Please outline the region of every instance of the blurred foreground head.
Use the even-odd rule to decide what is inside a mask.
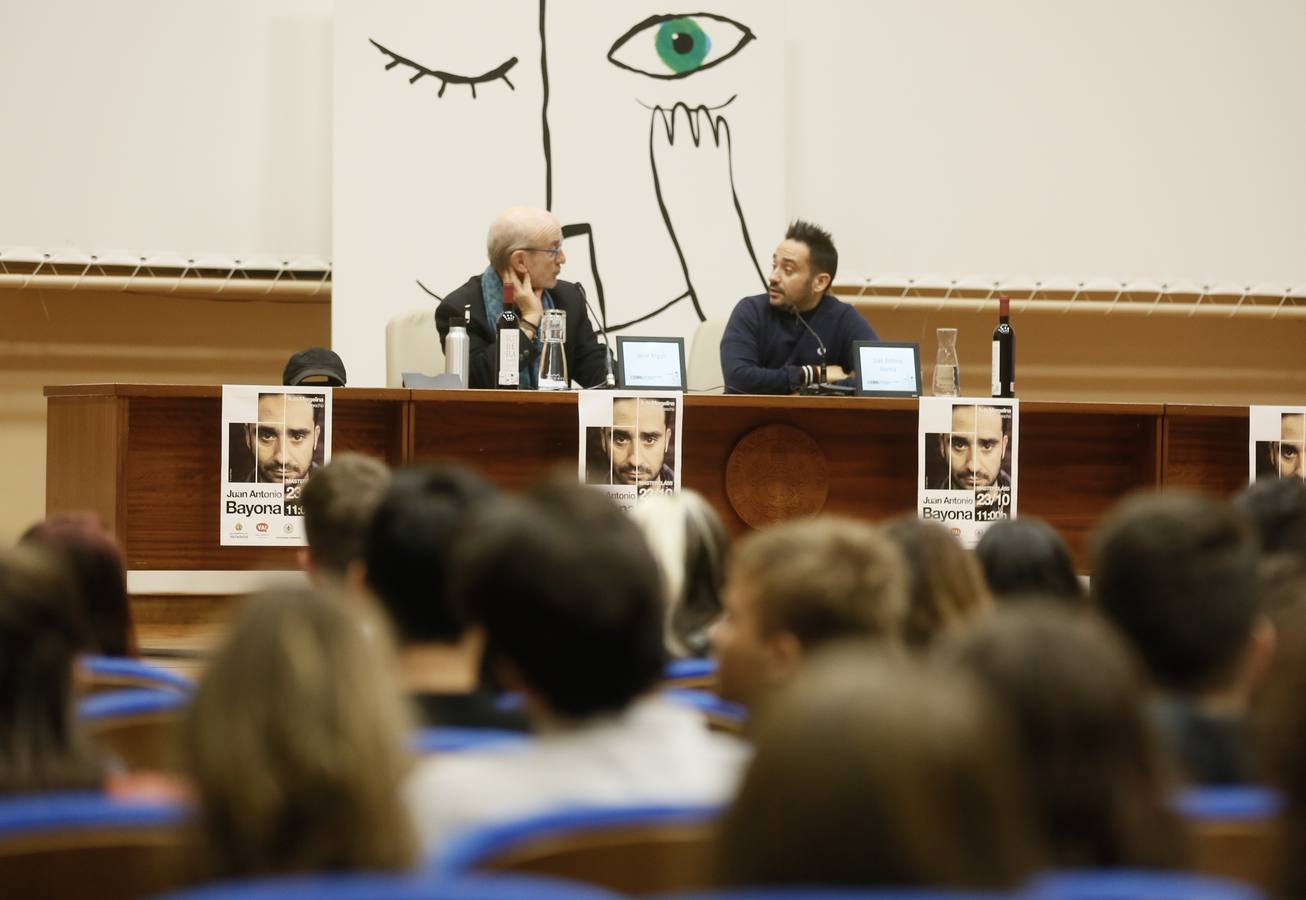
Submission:
[[[660,573],[645,541],[630,517],[600,493],[568,481],[541,482],[521,497],[505,497],[486,505],[469,523],[459,541],[451,591],[453,603],[464,604],[484,626],[503,686],[523,690],[534,712],[562,720],[581,720],[598,714],[619,712],[656,683],[664,666],[663,613]]]
[[[839,649],[814,661],[774,699],[756,731],[756,755],[723,825],[721,875],[725,885],[866,885],[1008,889],[1021,885],[1042,861],[1034,834],[1028,796],[1004,718],[978,686],[959,673],[926,672],[904,658],[884,658],[861,647]]]
[[[1120,638],[1096,617],[1078,614],[1048,599],[1003,611],[940,648],[942,660],[977,677],[1009,715],[1020,739],[1018,765],[1031,781],[1042,834],[1047,838],[1054,865],[1064,868],[1136,867],[1173,869],[1186,863],[1181,823],[1169,805],[1172,771],[1146,712],[1147,682]]]
[[[123,555],[114,536],[106,531],[93,514],[57,514],[33,525],[22,537],[21,543],[48,553],[58,568],[68,579],[75,595],[77,613],[83,621],[88,641],[85,652],[111,656],[133,656],[137,649],[126,585],[126,569]]]
[[[303,589],[249,597],[228,638],[205,671],[187,714],[183,751],[200,796],[200,823],[215,878],[310,871],[405,868],[415,861],[415,839],[399,798],[399,785],[409,763],[403,745],[409,726],[383,626],[343,599]]]
[[[908,607],[906,570],[900,550],[880,528],[861,521],[831,517],[791,521],[747,536],[735,549],[724,599],[725,614],[712,630],[713,649],[718,661],[719,691],[729,699],[753,705],[791,677],[804,658],[831,642],[852,639],[900,645]]]

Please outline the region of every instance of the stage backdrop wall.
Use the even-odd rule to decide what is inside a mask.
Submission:
[[[335,39],[350,50],[333,64],[333,5],[327,0],[228,0],[221,4],[151,0],[90,4],[68,0],[8,0],[0,36],[0,79],[6,86],[6,139],[0,143],[0,165],[10,176],[0,211],[0,246],[246,257],[334,256],[340,267],[333,335],[362,383],[379,381],[386,310],[427,302],[412,283],[418,276],[444,294],[480,266],[483,232],[493,211],[510,201],[551,203],[566,223],[590,223],[594,240],[568,239],[569,273],[588,272],[596,258],[612,325],[652,311],[694,285],[710,315],[722,297],[752,289],[741,230],[721,208],[720,152],[649,154],[650,105],[735,102],[717,113],[732,125],[736,186],[757,262],[766,262],[788,216],[809,216],[832,227],[842,251],[841,281],[884,273],[1219,281],[1281,289],[1306,281],[1306,170],[1299,151],[1306,143],[1306,66],[1299,51],[1306,15],[1301,0],[1107,0],[1091,4],[1041,0],[809,0],[767,4],[715,2],[692,8],[578,0],[547,0],[544,35],[549,54],[552,179],[545,179],[539,2],[430,0],[438,34],[406,26],[397,6],[378,4],[376,40],[439,71],[480,75],[516,55],[507,83],[449,84],[442,99],[430,75],[419,80],[358,37],[354,3],[341,4]],[[757,35],[732,58],[681,80],[658,79],[610,64],[606,56],[618,38],[653,14],[691,12],[728,16]],[[332,107],[338,103],[336,131],[370,119],[387,132],[335,136],[343,173],[351,141],[374,141],[371,170],[337,187],[337,246],[332,248]],[[420,273],[354,266],[345,238],[421,255]],[[654,161],[684,186],[717,184],[717,193],[666,190],[667,225],[649,187]],[[429,168],[435,180],[381,189],[379,170],[401,163]],[[694,323],[693,304],[682,300],[646,328],[673,333]],[[633,68],[662,65],[655,47],[632,38],[622,59]],[[441,179],[462,185],[453,207],[430,192]],[[687,237],[683,269],[669,238],[679,228]],[[333,92],[333,68],[360,76]],[[712,33],[715,47],[729,46],[727,29]]]
[[[764,290],[759,251],[768,259],[784,215],[784,148],[776,127],[784,118],[784,11],[779,1],[716,0],[708,13],[678,15],[666,4],[601,0],[506,0],[461,4],[398,0],[347,0],[336,7],[335,219],[333,319],[336,345],[365,379],[378,377],[374,330],[359,326],[411,307],[435,307],[426,289],[444,295],[486,268],[486,227],[502,208],[518,202],[552,209],[563,224],[567,259],[562,278],[582,282],[606,326],[659,334],[689,334],[700,320],[725,316],[739,297]]]

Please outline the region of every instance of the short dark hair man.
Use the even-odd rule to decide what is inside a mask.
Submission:
[[[566,259],[560,222],[547,210],[519,206],[505,209],[491,225],[487,237],[488,267],[448,294],[436,309],[436,323],[441,343],[446,339],[452,318],[468,308],[469,364],[469,388],[495,388],[497,367],[496,321],[503,308],[503,283],[512,282],[521,329],[520,352],[520,387],[535,388],[540,347],[538,330],[545,309],[559,309],[566,313],[565,351],[570,379],[585,387],[602,386],[606,373],[605,348],[599,344],[578,285],[557,278]]]
[[[398,469],[374,514],[365,542],[366,582],[394,629],[402,678],[426,725],[527,729],[525,719],[518,713],[499,710],[493,697],[479,685],[485,633],[463,597],[450,591],[452,546],[474,509],[493,501],[498,491],[473,471],[456,466],[432,465]]]
[[[789,394],[822,381],[820,343],[827,349],[825,383],[844,382],[854,374],[856,360],[853,342],[878,339],[870,324],[852,307],[827,293],[837,272],[838,255],[829,232],[799,219],[791,224],[773,255],[767,293],[746,297],[735,306],[723,335],[720,353],[726,393],[763,394]]]
[[[390,473],[386,464],[375,458],[355,453],[342,453],[334,456],[329,463],[315,471],[303,488],[301,499],[307,548],[301,552],[300,565],[314,581],[346,582],[352,566],[361,566],[365,536],[375,511],[390,482]]]
[[[612,426],[597,429],[599,433],[597,458],[588,460],[586,481],[593,484],[620,484],[629,485],[670,484],[674,482],[674,471],[665,462],[668,450],[672,446],[674,405],[655,398],[618,397],[612,400]]]
[[[314,460],[322,429],[317,413],[321,397],[289,393],[259,393],[257,408],[258,422],[245,425],[245,441],[254,459],[253,469],[244,482],[285,484],[301,482],[317,465]]]
[[[431,847],[457,828],[569,806],[650,803],[720,803],[731,795],[745,756],[738,741],[710,732],[699,714],[659,696],[655,689],[664,665],[663,608],[659,570],[636,525],[604,495],[578,485],[550,482],[535,486],[524,499],[502,499],[475,520],[460,540],[454,593],[466,599],[484,623],[495,652],[496,667],[506,687],[519,689],[538,735],[530,746],[506,752],[465,754],[420,764],[407,789],[424,843]]]
[[[1142,495],[1123,502],[1106,520],[1096,536],[1091,593],[1103,615],[1123,634],[1139,655],[1157,692],[1154,713],[1163,733],[1188,769],[1191,779],[1200,783],[1246,782],[1251,775],[1242,727],[1248,700],[1273,651],[1274,631],[1258,606],[1257,543],[1249,522],[1229,503],[1193,494],[1174,493],[1166,495]]]
[[[1010,486],[1010,474],[1002,467],[1010,439],[1004,408],[994,406],[959,404],[953,406],[951,432],[939,435],[939,450],[949,469],[946,481],[937,487],[955,490],[972,490],[996,486],[1003,487]]]

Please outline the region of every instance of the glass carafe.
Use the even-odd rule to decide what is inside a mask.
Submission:
[[[565,310],[551,309],[544,311],[540,326],[540,334],[542,342],[538,384],[539,390],[545,391],[566,390],[569,386],[567,363],[565,354],[566,314]]]
[[[933,378],[933,395],[938,396],[957,396],[959,392],[959,366],[956,348],[957,328],[937,328],[937,347]]]

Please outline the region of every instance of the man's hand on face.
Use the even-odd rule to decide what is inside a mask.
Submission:
[[[532,285],[529,273],[521,275],[510,269],[508,278],[514,287],[514,299],[518,307],[519,316],[525,319],[532,325],[538,325],[542,316],[542,305],[540,297],[536,295]]]

